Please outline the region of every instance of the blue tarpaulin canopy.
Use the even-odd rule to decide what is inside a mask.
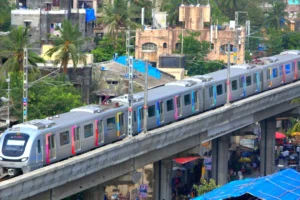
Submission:
[[[134,59],[133,64],[133,68],[138,71],[142,73],[145,73],[145,62],[141,60]],[[161,78],[161,74],[159,70],[154,67],[152,67],[149,63],[148,66],[148,75],[153,77],[157,79],[159,79]],[[125,66],[126,68],[126,60],[127,56],[120,56],[116,58],[114,58],[114,62],[115,61]]]
[[[218,200],[225,199],[233,197],[239,197],[247,193],[252,195],[258,198],[269,200],[276,200],[274,199],[283,200],[287,200],[300,199],[300,173],[293,169],[287,169],[268,176],[257,178],[250,178],[243,180],[239,180],[231,182],[223,186],[205,194],[199,197],[194,198],[193,200]]]
[[[95,14],[94,9],[86,9],[86,22],[88,22],[96,20],[96,18]]]

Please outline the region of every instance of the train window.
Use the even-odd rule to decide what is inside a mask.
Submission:
[[[191,98],[190,94],[188,94],[184,96],[185,107],[186,106],[191,104]]]
[[[136,122],[136,111],[134,111],[133,114],[134,122]]]
[[[155,105],[152,105],[148,107],[148,116],[149,118],[155,116]]]
[[[209,97],[212,98],[213,96],[213,87],[210,87],[209,90]]]
[[[285,70],[286,74],[290,74],[291,70],[290,72],[291,68],[290,70],[290,64],[286,64],[285,66]]]
[[[37,142],[37,145],[38,153],[41,153],[41,144],[39,139]]]
[[[65,132],[60,133],[60,146],[62,146],[68,144],[69,144],[69,131],[65,131]]]
[[[251,76],[247,76],[246,79],[246,86],[250,86],[252,83]]]
[[[233,80],[232,83],[232,88],[233,92],[235,90],[237,90],[237,80]]]
[[[217,95],[222,95],[223,93],[223,89],[222,85],[223,84],[217,86]]]
[[[111,117],[113,118],[108,118],[107,121],[107,130],[109,131],[115,129],[115,117]]]
[[[253,74],[253,84],[256,84],[257,82],[256,74]]]
[[[174,106],[173,99],[169,100],[167,102],[167,111],[171,111],[174,110]]]
[[[85,138],[87,138],[93,136],[93,124],[88,124],[90,125],[85,125],[84,128],[84,134]]]
[[[273,78],[279,77],[278,76],[278,68],[273,68]]]

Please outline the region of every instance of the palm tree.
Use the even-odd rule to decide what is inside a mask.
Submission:
[[[56,65],[60,63],[60,67],[63,68],[63,72],[67,75],[67,66],[70,59],[72,60],[74,68],[75,67],[76,67],[79,61],[83,61],[85,65],[86,63],[86,58],[85,54],[80,51],[80,47],[84,44],[84,42],[88,40],[90,38],[82,38],[82,34],[79,30],[79,27],[77,23],[73,26],[71,22],[65,19],[62,23],[62,28],[57,27],[61,33],[61,36],[51,36],[50,38],[54,43],[54,47],[50,49],[46,52],[46,55],[50,57],[55,56],[54,61]]]
[[[103,8],[103,13],[101,17],[99,18],[98,22],[103,24],[108,27],[109,32],[114,39],[115,37],[115,41],[118,41],[118,37],[120,29],[122,28],[126,28],[130,26],[131,29],[133,29],[140,26],[139,24],[131,20],[135,17],[131,15],[135,12],[131,12],[133,8],[128,9],[128,4],[127,0],[115,0],[113,4],[105,5]]]
[[[0,57],[8,58],[7,59],[7,60],[3,65],[1,69],[1,71],[22,71],[23,69],[24,51],[24,47],[27,46],[30,50],[31,44],[28,44],[29,38],[28,34],[30,29],[20,26],[12,29],[8,36],[3,36],[5,37],[0,38]],[[37,63],[44,63],[44,60],[35,53],[29,50],[28,51],[28,60],[30,65],[37,66]]]
[[[181,5],[182,1],[180,0],[166,0],[168,1],[163,1],[161,7],[162,11],[166,11],[168,13],[167,20],[171,26],[178,24],[179,16],[179,6]]]
[[[288,14],[289,13],[285,12],[286,4],[282,2],[275,2],[271,10],[270,10],[266,12],[265,25],[266,26],[270,28],[274,28],[278,30],[284,27],[285,25],[286,24],[282,23],[284,19],[285,19]]]

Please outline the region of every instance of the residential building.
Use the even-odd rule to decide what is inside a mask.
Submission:
[[[69,19],[74,24],[79,23],[79,29],[82,33],[83,37],[87,37],[92,38],[94,34],[95,15],[90,13],[97,10],[97,0],[84,0],[86,1],[72,0],[65,1],[59,0],[51,0],[53,1],[45,0],[19,0],[17,6],[18,4],[18,9],[11,11],[11,22],[13,26],[17,26],[21,25],[27,27],[31,29],[30,34],[30,43],[35,43],[34,47],[37,48],[44,44],[51,44],[49,37],[49,35],[54,34],[59,34],[56,30],[57,27],[61,27],[61,24],[64,19]],[[93,46],[91,41],[85,44],[83,48],[87,50],[91,50]]]
[[[211,44],[210,52],[207,56],[207,59],[212,60],[221,60],[227,63],[227,44],[230,43],[230,62],[239,64],[244,63],[245,49],[245,28],[242,26],[236,26],[234,21],[231,21],[229,25],[221,26],[208,25],[211,23],[211,9],[210,5],[205,5],[189,6],[181,5],[179,8],[179,21],[184,22],[184,30],[180,27],[170,27],[164,28],[165,18],[160,17],[162,26],[152,27],[147,27],[143,30],[140,29],[136,31],[135,50],[135,57],[138,59],[146,59],[151,62],[154,62],[159,69],[167,73],[171,72],[171,74],[177,77],[184,71],[184,68],[172,67],[173,68],[160,67],[159,59],[160,55],[172,55],[176,50],[180,52],[182,43],[180,37],[183,32],[183,36],[187,36],[189,31],[196,31],[201,33],[196,39],[200,41],[209,41]]]

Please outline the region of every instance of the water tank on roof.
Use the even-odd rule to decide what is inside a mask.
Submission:
[[[185,66],[185,57],[184,55],[174,54],[172,55],[161,55],[159,58],[159,67],[162,68],[184,68]]]

